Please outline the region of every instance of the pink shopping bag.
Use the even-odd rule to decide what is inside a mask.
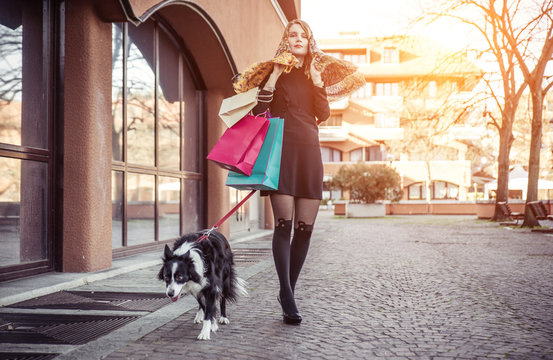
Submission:
[[[247,115],[231,127],[227,129],[207,156],[208,159],[213,161],[225,169],[249,176],[252,172],[256,160],[263,144],[269,125],[269,121],[266,117]]]

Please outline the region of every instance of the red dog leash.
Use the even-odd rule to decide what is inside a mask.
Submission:
[[[212,227],[208,230],[199,238],[198,238],[197,242],[200,242],[209,237],[210,234],[214,231],[218,229],[221,224],[225,221],[245,203],[257,190],[253,190],[235,206],[222,218]]]

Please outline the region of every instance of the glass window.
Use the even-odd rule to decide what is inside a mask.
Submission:
[[[159,79],[158,83],[159,131],[159,167],[180,170],[180,110],[181,104],[179,90],[179,54],[178,50],[169,37],[164,32],[160,32],[159,39]]]
[[[350,161],[353,162],[363,161],[365,160],[363,155],[364,153],[364,148],[359,148],[350,152]]]
[[[356,64],[362,64],[367,63],[367,59],[366,54],[345,54],[344,56],[344,60],[346,60]]]
[[[322,161],[325,162],[340,162],[341,160],[341,156],[342,154],[340,150],[335,149],[327,147],[321,146],[321,151]]]
[[[200,192],[200,184],[198,181],[190,180],[184,180],[183,193],[183,217],[182,221],[183,227],[183,233],[187,233],[196,231],[201,227],[200,220],[200,212],[199,214],[200,205],[199,207],[200,198],[198,195]]]
[[[367,148],[367,155],[368,153],[367,160],[370,161],[381,161],[385,160],[386,156],[386,154],[384,146],[376,145],[375,146],[371,146]]]
[[[410,185],[408,188],[408,199],[411,200],[422,200],[426,199],[426,188],[424,184],[425,183],[417,183]]]
[[[386,64],[398,64],[399,62],[399,58],[398,49],[394,47],[384,47],[383,50],[383,63]]]
[[[180,218],[180,197],[181,183],[179,178],[164,177],[160,177],[159,180],[158,194],[159,200],[159,239],[164,240],[178,238],[180,233],[180,226],[179,222]]]
[[[437,199],[442,199],[447,197],[447,188],[445,183],[440,181],[436,181],[435,183],[434,181],[434,198]]]
[[[33,161],[14,159],[2,157],[0,161],[0,168],[2,172],[0,179],[0,249],[0,262],[1,266],[21,264],[47,259],[48,254],[47,245],[47,227],[46,223],[47,213],[46,209],[47,199],[47,164]]]
[[[326,121],[321,124],[322,126],[331,127],[341,127],[342,125],[342,114],[333,114],[335,115],[330,115],[330,116]]]
[[[155,177],[151,175],[128,173],[127,190],[127,244],[130,246],[150,242],[155,239],[155,194],[154,189],[155,181]]]
[[[112,134],[112,152],[113,160],[123,161],[123,93],[124,89],[123,85],[123,46],[124,28],[122,24],[113,24],[112,27],[112,115],[113,119]]]
[[[112,248],[118,248],[123,246],[123,206],[124,208],[123,197],[124,191],[123,172],[117,171],[112,171]]]
[[[177,238],[183,232],[196,231],[201,225],[201,212],[200,135],[196,86],[186,60],[184,51],[171,33],[154,17],[137,27],[127,23],[113,25],[113,66],[114,160],[122,160],[113,163],[112,195],[113,207],[113,248],[130,246]],[[126,73],[127,85],[126,94],[121,82]]]
[[[447,194],[448,198],[455,199],[457,199],[459,195],[459,188],[458,186],[454,184],[448,183],[448,190]]]
[[[45,81],[43,49],[43,37],[42,20],[43,14],[41,1],[28,1],[24,2],[4,2],[0,6],[0,67],[0,142],[13,145],[34,147],[46,149],[48,136],[46,110]]]
[[[454,184],[442,181],[435,181],[433,184],[434,199],[455,199],[458,197],[458,193],[459,187]]]
[[[376,83],[375,86],[375,95],[378,96],[399,96],[399,87],[398,83]]]
[[[182,100],[183,113],[184,117],[183,122],[184,131],[183,168],[184,171],[198,172],[200,168],[200,156],[198,139],[200,139],[200,131],[198,119],[198,110],[196,102],[196,90],[190,71],[183,71],[182,76],[183,85],[182,88],[183,93]]]
[[[48,83],[51,61],[49,48],[51,31],[47,19],[49,1],[29,0],[25,1],[0,1],[0,262],[0,273],[2,280],[17,277],[21,273],[13,273],[14,266],[26,264],[26,270],[46,271],[51,265],[50,242],[48,236],[49,223],[52,219],[53,212],[48,207],[50,194],[48,190],[51,179],[49,163],[53,158],[48,140],[51,126],[47,110],[53,88]]]
[[[154,41],[153,22],[147,22],[137,27],[133,25],[128,25],[129,54],[127,60],[127,152],[128,162],[144,165],[155,166],[155,104]]]

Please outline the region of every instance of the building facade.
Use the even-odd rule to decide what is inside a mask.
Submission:
[[[222,99],[233,94],[231,82],[234,75],[252,63],[272,56],[287,21],[300,16],[300,0],[163,1],[147,0],[28,0],[16,2],[3,2],[0,6],[0,205],[0,281],[48,271],[86,272],[109,268],[113,258],[158,248],[182,234],[211,226],[243,195],[224,186],[226,171],[206,162],[205,156],[224,131],[224,125],[217,115]],[[220,229],[227,235],[265,226],[267,204],[257,196]]]
[[[325,162],[325,178],[328,182],[342,164],[360,161],[385,163],[396,169],[402,178],[403,200],[424,202],[447,200],[467,200],[471,187],[471,162],[467,155],[468,150],[467,141],[479,139],[479,130],[477,126],[481,124],[481,113],[466,104],[482,75],[480,70],[464,58],[440,47],[429,40],[406,36],[397,36],[381,38],[364,38],[354,34],[319,41],[321,49],[330,55],[357,63],[368,84],[348,98],[332,105],[330,119],[319,129],[323,158]],[[336,199],[344,196],[340,192],[327,186],[326,198]]]

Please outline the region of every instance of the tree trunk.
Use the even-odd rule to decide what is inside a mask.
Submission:
[[[526,203],[538,200],[538,187],[540,164],[540,154],[542,139],[543,98],[541,88],[541,87],[532,92],[532,112],[531,135],[528,176],[527,193]],[[528,206],[525,206],[525,218],[522,224],[523,227],[534,227],[540,225],[538,220],[532,214]]]
[[[496,207],[491,221],[504,221],[506,218],[503,213],[497,205],[497,202],[508,202],[508,189],[509,175],[510,159],[509,159],[511,147],[513,139],[512,130],[512,125],[514,117],[514,111],[506,107],[502,116],[502,125],[499,132],[500,136],[500,142],[498,160],[498,173],[496,197]]]

